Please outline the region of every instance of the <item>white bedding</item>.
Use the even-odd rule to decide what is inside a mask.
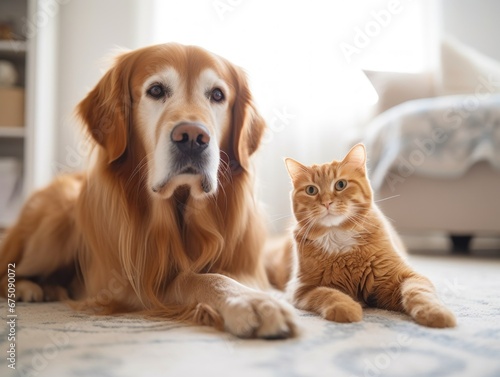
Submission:
[[[500,171],[500,94],[478,94],[430,98],[406,102],[385,112],[373,120],[368,126],[365,141],[368,151],[371,182],[375,190],[380,189],[389,169],[404,178],[414,174],[444,178],[461,176],[476,162],[484,160],[489,162],[493,168]]]

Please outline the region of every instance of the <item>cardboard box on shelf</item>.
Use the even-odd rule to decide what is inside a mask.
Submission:
[[[0,127],[24,127],[24,108],[25,96],[24,89],[19,87],[0,87]]]

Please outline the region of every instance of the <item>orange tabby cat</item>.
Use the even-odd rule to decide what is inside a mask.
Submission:
[[[399,237],[373,201],[373,193],[366,174],[366,153],[363,144],[355,145],[342,161],[307,167],[289,158],[285,162],[294,186],[292,194],[293,210],[297,223],[294,233],[296,259],[292,278],[287,289],[296,308],[316,312],[328,320],[339,322],[354,322],[362,320],[362,305],[408,313],[419,324],[437,328],[454,327],[456,323],[455,317],[440,301],[431,282],[411,269],[404,259],[404,249]]]

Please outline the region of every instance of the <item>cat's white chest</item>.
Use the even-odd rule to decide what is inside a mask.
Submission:
[[[316,245],[322,249],[326,253],[348,252],[359,243],[356,236],[357,232],[346,230],[332,230],[324,235],[324,236],[314,241]]]

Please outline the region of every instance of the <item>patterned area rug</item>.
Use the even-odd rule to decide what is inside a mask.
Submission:
[[[15,371],[9,368],[8,356],[10,347],[7,303],[2,300],[0,307],[4,325],[1,326],[0,349],[3,355],[0,361],[0,376],[67,376],[72,377],[153,376],[317,376],[376,377],[380,376],[409,377],[451,376],[456,377],[500,377],[500,259],[484,259],[460,257],[411,256],[411,262],[415,268],[432,279],[442,298],[457,315],[459,324],[456,329],[439,330],[425,328],[417,325],[404,315],[374,309],[366,310],[363,322],[355,324],[335,324],[306,313],[299,313],[301,333],[297,338],[283,341],[242,340],[206,327],[189,326],[163,321],[150,321],[130,315],[115,317],[94,317],[75,312],[58,303],[31,304],[18,303],[16,309]]]

